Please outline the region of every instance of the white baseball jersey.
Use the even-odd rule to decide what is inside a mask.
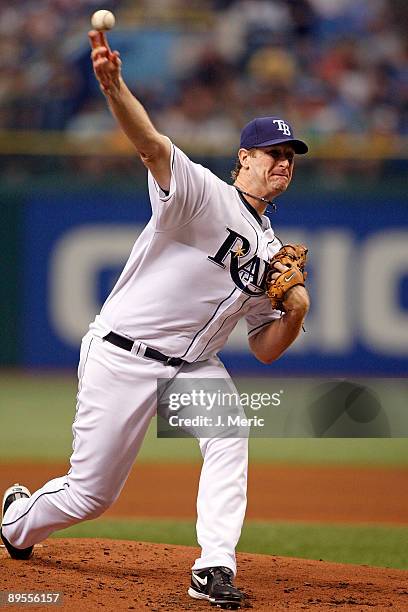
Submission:
[[[124,269],[91,329],[98,328],[100,335],[112,331],[139,341],[168,355],[182,358],[189,362],[206,360],[221,349],[239,319],[245,316],[249,334],[256,333],[260,327],[281,316],[281,311],[273,310],[262,287],[269,260],[282,244],[275,236],[267,217],[259,215],[232,186],[221,180],[206,168],[191,161],[183,152],[173,145],[171,157],[171,181],[169,194],[163,192],[150,173],[148,177],[149,192],[152,208],[152,217],[135,244]]]

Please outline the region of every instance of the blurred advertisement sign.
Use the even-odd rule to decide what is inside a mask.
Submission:
[[[285,355],[272,366],[273,372],[316,372],[407,375],[408,368],[408,224],[404,224],[403,211],[400,219],[381,215],[375,218],[370,207],[360,205],[357,211],[345,208],[335,214],[319,208],[313,211],[298,200],[296,210],[302,210],[302,223],[288,225],[283,214],[276,220],[277,233],[284,242],[303,242],[309,246],[308,285],[311,295],[312,307],[306,323],[306,330]],[[25,246],[26,250],[24,314],[25,344],[23,360],[27,365],[60,365],[71,366],[75,364],[80,340],[109,292],[127,259],[133,244],[150,215],[148,201],[141,196],[136,200],[115,196],[89,197],[84,193],[81,197],[60,197],[57,205],[51,198],[33,202],[27,208]],[[238,325],[222,355],[227,365],[236,370],[267,371],[249,353],[245,325]]]

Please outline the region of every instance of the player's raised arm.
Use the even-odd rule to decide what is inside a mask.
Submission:
[[[104,33],[92,29],[88,34],[92,50],[91,55],[94,72],[102,91],[107,99],[110,109],[124,132],[136,148],[144,164],[150,171],[160,186],[165,190],[169,190],[171,173],[170,168],[171,145],[168,138],[157,131],[143,106],[130,91],[124,82],[121,72],[121,59],[118,51],[112,51]]]

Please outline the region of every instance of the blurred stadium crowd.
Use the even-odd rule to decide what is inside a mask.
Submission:
[[[298,133],[317,141],[327,136],[346,133],[375,139],[376,135],[392,139],[408,133],[408,44],[406,34],[408,6],[405,0],[170,0],[110,0],[102,4],[116,13],[119,31],[126,33],[127,60],[134,55],[126,76],[135,92],[143,101],[161,130],[190,150],[225,153],[236,146],[240,127],[253,116],[282,114],[293,122]],[[0,1],[0,130],[61,130],[81,140],[103,133],[112,133],[111,147],[119,142],[115,127],[91,73],[86,37],[90,14],[102,6],[100,0],[19,0],[18,4]],[[156,62],[158,67],[166,60],[168,68],[165,79],[148,64],[143,71],[144,53],[138,54],[137,39],[143,33],[154,33],[153,45],[160,42],[160,33],[165,34],[167,47],[157,44]]]

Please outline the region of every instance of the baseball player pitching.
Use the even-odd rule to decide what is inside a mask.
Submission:
[[[79,386],[73,432],[74,440],[69,473],[50,481],[32,495],[23,485],[13,485],[4,494],[1,537],[10,555],[16,559],[29,559],[35,545],[49,536],[52,532],[101,515],[118,497],[138,453],[149,424],[156,411],[156,379],[213,378],[231,379],[217,355],[240,318],[246,318],[249,346],[258,361],[269,364],[278,358],[297,338],[310,305],[305,286],[303,268],[305,249],[281,245],[264,213],[269,203],[287,189],[292,179],[295,155],[307,153],[307,144],[294,138],[291,126],[281,117],[254,118],[242,131],[233,185],[227,184],[204,167],[193,162],[164,135],[157,131],[144,108],[129,90],[122,77],[120,54],[111,50],[104,32],[90,31],[93,69],[110,109],[147,169],[152,215],[133,248],[118,281],[82,341],[78,373]],[[199,438],[203,461],[197,500],[197,537],[202,553],[193,563],[189,596],[230,610],[245,605],[245,595],[233,584],[237,569],[235,551],[245,515],[247,478],[247,437]]]

